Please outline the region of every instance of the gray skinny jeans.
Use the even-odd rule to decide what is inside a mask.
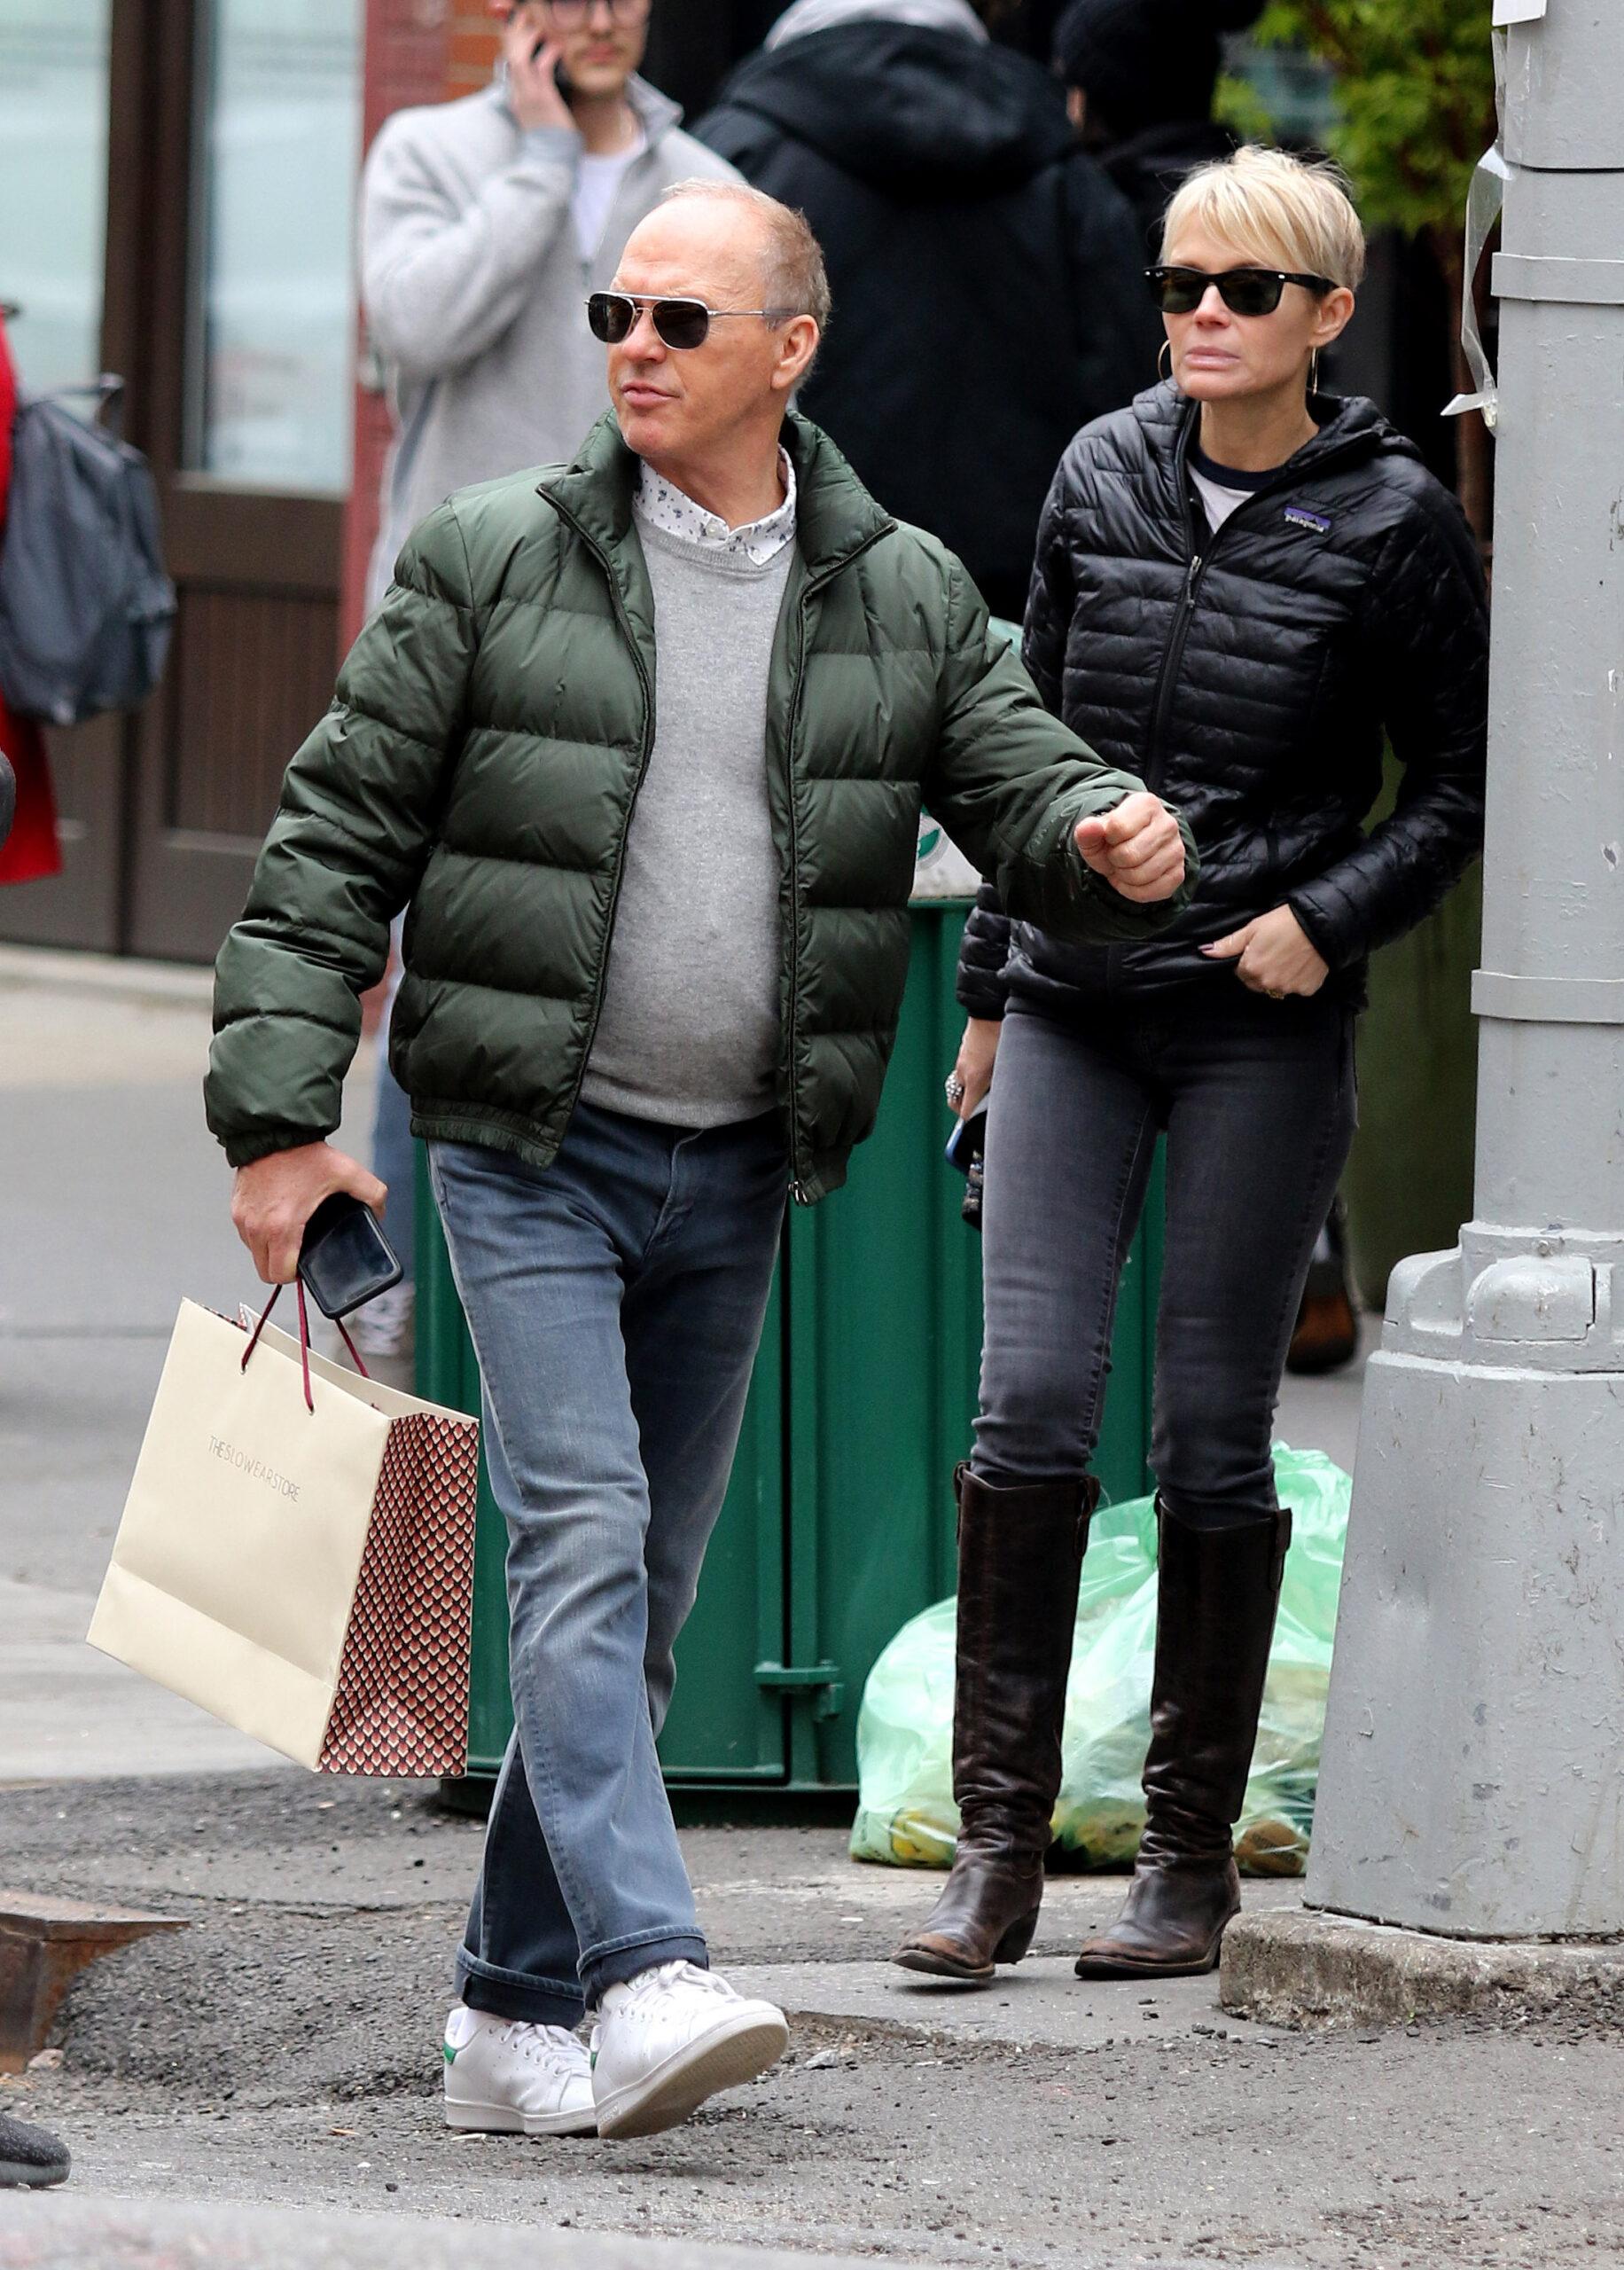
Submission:
[[[1065,1024],[1013,1004],[1004,1021],[988,1117],[984,1211],[985,1339],[973,1471],[1003,1486],[1085,1475],[1099,1438],[1119,1281],[1140,1217],[1158,1134],[1167,1136],[1166,1241],[1158,1324],[1152,1462],[1164,1501],[1187,1522],[1230,1527],[1276,1511],[1271,1444],[1278,1389],[1312,1250],[1346,1163],[1356,1120],[1353,1010],[1326,995],[1275,1002],[1222,979],[1185,995],[1088,998]]]

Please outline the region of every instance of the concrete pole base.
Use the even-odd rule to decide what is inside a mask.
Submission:
[[[1389,2028],[1448,2017],[1472,2016],[1507,2025],[1553,2016],[1592,2030],[1624,2032],[1624,1943],[1464,1941],[1308,1911],[1264,1911],[1234,1919],[1224,1937],[1221,1970],[1221,2000],[1226,2010],[1270,2025],[1321,2030],[1362,2026]]]
[[[1624,1934],[1624,1594],[1618,1582],[1624,1515],[1618,1467],[1624,1432],[1624,1372],[1555,1370],[1573,1351],[1559,1341],[1537,1342],[1503,1284],[1497,1309],[1487,1299],[1503,1266],[1456,1254],[1403,1264],[1395,1276],[1385,1345],[1369,1368],[1306,1897],[1314,1908],[1462,1939],[1586,1938]],[[1566,1263],[1534,1257],[1516,1266],[1541,1295]],[[1535,1316],[1553,1330],[1566,1319],[1547,1297]]]

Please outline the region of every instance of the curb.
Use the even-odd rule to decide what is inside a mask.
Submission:
[[[210,968],[83,953],[69,950],[0,946],[0,990],[49,990],[113,1001],[164,1005],[207,1006],[212,1002],[213,974]]]
[[[1624,2032],[1624,1941],[1495,1941],[1456,1939],[1311,1911],[1275,1911],[1236,1918],[1224,1935],[1221,1969],[1221,2000],[1225,2010],[1277,2025],[1320,2030],[1362,2024],[1400,2027],[1422,2020],[1479,2015],[1504,2023],[1558,2012]]]

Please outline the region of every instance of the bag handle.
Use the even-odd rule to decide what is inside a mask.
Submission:
[[[314,1401],[309,1364],[309,1338],[305,1288],[301,1279],[294,1280],[299,1313],[299,1331],[304,1395],[308,1411],[314,1414]],[[241,1370],[245,1373],[284,1288],[279,1284],[272,1288],[270,1297],[258,1319],[241,1361]],[[332,1319],[360,1376],[370,1381],[370,1374],[341,1319]]]

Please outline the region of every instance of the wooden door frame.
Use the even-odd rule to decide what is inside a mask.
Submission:
[[[142,440],[163,500],[167,560],[183,599],[176,638],[186,637],[185,596],[188,586],[262,584],[269,592],[316,599],[333,609],[335,665],[345,503],[343,497],[238,488],[186,469],[189,334],[194,269],[199,254],[196,156],[199,142],[197,29],[199,0],[114,0],[121,12],[142,20],[147,43],[145,211],[141,218],[148,250],[140,326],[146,351]],[[168,679],[137,723],[128,813],[125,940],[129,951],[174,959],[209,960],[242,904],[259,841],[235,834],[215,834],[174,824],[171,812],[181,672],[173,663]]]

